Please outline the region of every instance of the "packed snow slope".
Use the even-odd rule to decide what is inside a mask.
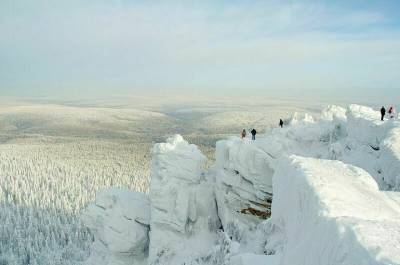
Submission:
[[[329,264],[400,264],[400,141],[400,122],[396,119],[381,121],[379,113],[367,107],[351,105],[347,109],[331,106],[325,109],[318,120],[308,115],[294,115],[288,127],[270,129],[255,141],[235,137],[216,143],[216,164],[206,171],[201,168],[206,159],[195,145],[191,145],[179,136],[171,137],[166,143],[156,144],[153,153],[150,192],[148,196],[123,190],[112,190],[101,193],[95,203],[89,206],[84,219],[96,237],[88,264],[126,264],[230,264],[235,265],[256,264],[314,265]],[[129,242],[129,248],[117,248],[122,242]],[[124,208],[132,208],[127,215]],[[143,222],[141,216],[149,216]],[[96,259],[100,255],[104,258]]]

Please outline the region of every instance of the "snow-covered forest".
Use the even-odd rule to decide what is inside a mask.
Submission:
[[[0,220],[2,224],[0,231],[1,242],[0,246],[1,260],[7,264],[74,264],[87,258],[88,248],[92,241],[92,235],[82,224],[77,217],[88,202],[94,200],[96,192],[100,189],[107,187],[125,187],[139,191],[146,192],[148,188],[148,161],[146,154],[150,147],[146,144],[114,143],[106,143],[98,141],[83,141],[74,143],[38,144],[1,144],[0,155],[1,189],[0,193],[1,209]]]

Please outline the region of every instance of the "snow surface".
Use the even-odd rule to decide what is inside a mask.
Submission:
[[[234,137],[216,143],[216,163],[207,171],[202,170],[205,158],[195,145],[190,144],[177,135],[154,147],[151,173],[149,230],[148,243],[137,245],[148,264],[304,264],[310,265],[333,264],[400,264],[400,201],[399,192],[400,158],[399,121],[394,119],[380,121],[379,112],[367,107],[351,105],[346,109],[334,105],[324,109],[318,120],[307,114],[294,114],[289,125],[282,128],[267,129],[266,134],[258,137],[256,141]],[[115,211],[108,210],[110,218],[101,217],[102,225],[91,225],[92,229],[108,226],[114,227],[117,222],[111,216],[122,216],[122,207],[112,207]],[[125,228],[135,234],[140,233],[145,226]],[[101,215],[89,208],[87,214],[89,220]],[[110,255],[115,255],[115,250],[108,249]],[[95,241],[93,252],[99,251]],[[120,264],[133,264],[122,260]],[[118,243],[108,242],[110,246]],[[102,234],[97,233],[99,239]]]
[[[289,158],[281,161],[274,177],[274,201],[272,210],[273,214],[269,222],[280,227],[281,233],[268,235],[281,237],[284,242],[280,264],[400,264],[400,208],[384,192],[380,191],[377,184],[371,176],[362,169],[336,161],[292,156]]]
[[[280,256],[276,255],[260,255],[248,253],[243,253],[245,254],[239,254],[231,257],[231,265],[252,265],[259,264],[276,265],[278,264]]]

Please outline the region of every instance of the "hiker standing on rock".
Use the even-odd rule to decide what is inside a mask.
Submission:
[[[251,132],[252,136],[252,140],[255,140],[256,133],[257,133],[255,129],[253,128]]]
[[[241,135],[241,137],[243,140],[246,136],[246,131],[247,130],[243,129]]]
[[[279,125],[282,129],[283,125],[283,121],[284,120],[280,119],[279,124]]]
[[[381,113],[381,121],[385,120],[384,119],[384,117],[386,113],[386,110],[383,105],[380,111]]]
[[[395,112],[394,107],[392,106],[390,107],[388,112],[391,119],[394,118]]]

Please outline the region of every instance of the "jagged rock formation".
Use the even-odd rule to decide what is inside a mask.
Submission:
[[[202,171],[205,158],[196,146],[189,144],[177,135],[154,147],[149,199],[145,195],[127,191],[121,192],[113,190],[100,193],[94,204],[90,205],[84,219],[96,237],[88,264],[151,264],[235,265],[240,264],[305,264],[310,265],[333,264],[357,264],[360,259],[365,264],[400,264],[398,247],[400,240],[400,197],[397,192],[386,193],[379,190],[400,191],[400,123],[396,120],[381,122],[378,112],[366,107],[351,105],[346,109],[334,106],[329,107],[323,111],[320,120],[315,120],[309,116],[294,115],[290,125],[269,130],[255,141],[234,137],[217,143],[216,164],[208,171]]]
[[[196,244],[200,245],[204,240],[208,244],[215,238],[207,236],[212,231],[214,232],[219,226],[219,221],[216,208],[215,198],[211,182],[207,177],[202,170],[204,164],[206,160],[205,156],[201,153],[195,145],[188,144],[181,136],[177,135],[167,140],[167,143],[156,144],[153,150],[153,156],[150,191],[151,205],[151,217],[150,224],[151,228],[150,237],[149,264],[176,264],[177,260],[182,261],[182,254],[190,257],[190,242],[186,241],[190,237],[197,238],[197,236],[201,236]]]
[[[400,191],[400,162],[399,164],[400,158],[400,128],[397,127],[390,130],[387,138],[383,142],[380,147],[382,151],[379,158],[380,166],[379,170],[382,176],[382,180],[386,185],[386,190],[393,190]]]
[[[220,217],[224,228],[226,228],[232,225],[244,225],[257,224],[270,216],[270,209],[272,201],[272,178],[274,171],[270,165],[273,161],[274,157],[258,148],[249,140],[243,140],[236,138],[226,141],[218,141],[216,148],[216,154],[215,177],[216,181],[215,190],[217,201],[219,217]]]
[[[281,160],[274,177],[274,193],[273,216],[265,225],[280,227],[276,231],[266,235],[268,239],[266,248],[272,249],[277,247],[269,244],[280,240],[283,247],[274,254],[280,257],[279,264],[296,264],[300,265],[319,264],[400,264],[399,244],[400,240],[400,207],[383,192],[379,190],[378,185],[368,173],[360,168],[338,161],[290,156],[289,158]]]

